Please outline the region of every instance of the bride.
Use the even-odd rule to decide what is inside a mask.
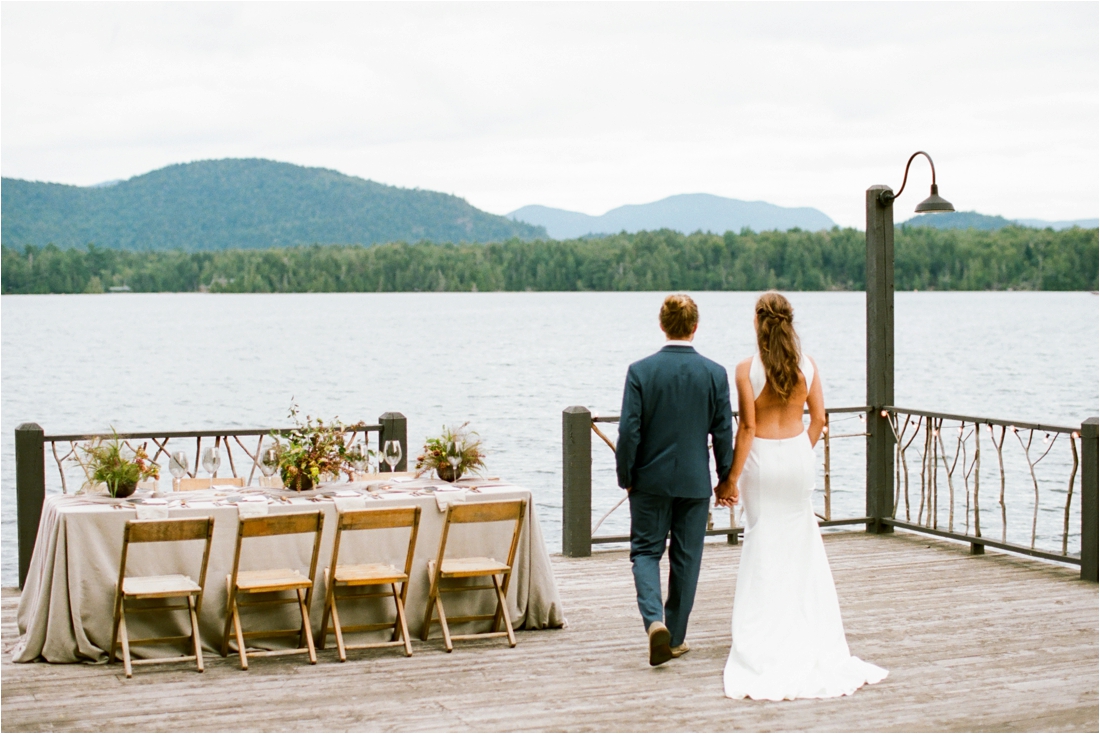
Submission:
[[[732,617],[732,647],[723,673],[726,697],[774,700],[833,697],[851,694],[866,683],[876,683],[887,677],[887,671],[849,654],[834,584],[811,501],[816,463],[813,447],[821,435],[825,419],[821,381],[813,360],[802,353],[793,324],[793,309],[785,297],[774,291],[763,294],[756,304],[754,323],[759,353],[736,366],[739,417],[733,466],[726,480],[717,488],[718,504],[732,508],[742,492],[745,530]],[[803,426],[803,407],[809,404],[809,430]]]

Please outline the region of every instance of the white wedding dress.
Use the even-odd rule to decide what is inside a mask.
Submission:
[[[851,694],[866,683],[876,683],[887,677],[887,671],[849,654],[835,587],[811,501],[814,484],[816,460],[806,432],[787,439],[755,439],[739,482],[745,525],[744,540],[736,586],[732,620],[732,647],[723,673],[726,697],[774,700],[833,697]],[[751,363],[750,378],[756,399],[764,388],[766,375],[758,354]],[[803,355],[800,366],[809,387],[814,378],[813,363]]]

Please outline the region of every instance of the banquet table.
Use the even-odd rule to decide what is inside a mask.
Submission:
[[[479,502],[526,499],[527,506],[507,598],[513,623],[518,630],[565,626],[562,605],[529,489],[505,483],[476,480],[451,484],[411,479],[400,484],[396,479],[387,484],[335,483],[305,493],[250,487],[171,493],[168,501],[139,497],[125,500],[77,495],[50,495],[44,503],[35,549],[16,615],[20,637],[12,652],[13,662],[105,662],[112,635],[112,615],[125,523],[137,517],[214,517],[215,524],[199,624],[204,650],[219,650],[226,617],[226,578],[232,569],[239,515],[323,511],[324,524],[310,618],[315,636],[319,635],[326,590],[322,570],[330,565],[339,509],[421,506],[421,517],[406,605],[411,636],[417,639],[424,618],[429,587],[428,560],[436,558],[447,505],[452,502]],[[198,581],[203,540],[178,543],[131,545],[127,575],[186,574]],[[245,539],[240,569],[292,568],[308,573],[312,549],[311,535]],[[341,542],[339,563],[390,563],[402,569],[408,546],[407,528],[346,533]],[[451,527],[446,557],[487,556],[506,559],[514,524],[494,523]],[[131,637],[160,637],[189,633],[184,612],[130,616]],[[344,626],[394,619],[393,600],[348,601],[361,607],[339,608]],[[300,624],[295,608],[259,607],[244,618],[249,629],[295,628]],[[488,591],[446,595],[447,616],[491,613],[496,602]],[[293,644],[259,639],[256,645],[270,648]],[[134,648],[135,655],[164,654],[166,649],[146,650]],[[440,638],[439,626],[434,625],[431,638]]]

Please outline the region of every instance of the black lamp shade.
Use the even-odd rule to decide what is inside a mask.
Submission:
[[[938,191],[938,186],[934,183],[931,187],[931,195],[927,198],[919,203],[915,210],[916,213],[937,212],[954,212],[955,209],[951,203],[939,196]]]

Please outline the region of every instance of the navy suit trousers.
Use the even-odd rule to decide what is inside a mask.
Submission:
[[[692,498],[672,497],[633,491],[629,496],[631,515],[631,548],[630,553],[639,609],[646,629],[655,621],[663,621],[670,631],[672,647],[684,643],[689,616],[693,606],[701,563],[710,502],[709,498]],[[669,591],[662,613],[660,573],[660,563],[670,531],[669,554]]]

